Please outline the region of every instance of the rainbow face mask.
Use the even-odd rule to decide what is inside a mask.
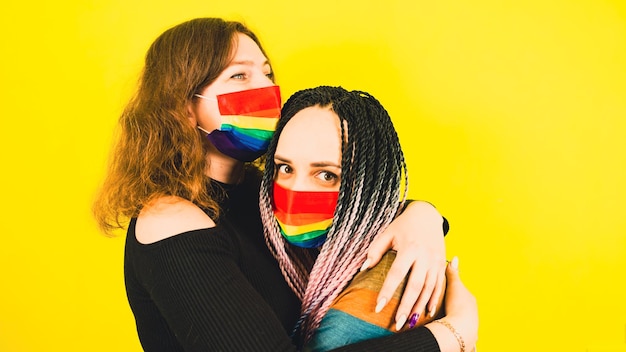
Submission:
[[[294,191],[286,189],[274,182],[273,193],[273,205],[274,215],[277,221],[282,235],[288,242],[299,247],[310,248],[318,247],[322,245],[326,239],[326,236],[332,223],[339,192],[312,192]]]
[[[195,96],[210,100],[217,100],[218,106],[222,120],[221,128],[210,132],[197,127],[208,134],[207,137],[220,152],[237,160],[246,162],[255,160],[266,152],[280,116],[281,101],[279,85],[262,88],[253,89],[220,95],[215,99],[197,94]]]

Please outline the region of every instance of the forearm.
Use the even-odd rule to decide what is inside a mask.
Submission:
[[[472,351],[476,343],[478,336],[478,316],[477,303],[475,298],[467,289],[459,277],[458,270],[458,258],[454,257],[448,265],[446,270],[446,277],[448,281],[445,306],[446,316],[427,324],[426,327],[431,330],[433,334],[436,338],[443,352]]]
[[[445,237],[449,229],[449,224],[446,218],[442,216],[438,210],[429,202],[421,200],[408,200],[402,213],[402,216],[406,214],[419,223],[421,227],[433,229],[435,231],[442,230]]]

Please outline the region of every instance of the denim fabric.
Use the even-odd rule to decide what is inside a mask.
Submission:
[[[342,311],[336,310],[331,308],[323,318],[320,327],[308,344],[304,347],[304,352],[322,352],[326,351],[363,340],[386,336],[393,334],[392,332],[373,324],[368,323]]]

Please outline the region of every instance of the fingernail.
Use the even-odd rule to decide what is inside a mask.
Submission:
[[[420,315],[416,313],[413,313],[409,321],[409,327],[410,329],[414,328],[417,323],[418,319]]]
[[[429,315],[431,318],[434,317],[435,313],[435,310],[433,309],[429,311]]]
[[[379,299],[376,306],[375,311],[375,313],[378,313],[383,309],[387,302],[387,299],[383,297],[384,298]]]
[[[404,314],[399,317],[401,318],[397,320],[396,326],[396,330],[399,331],[404,325],[406,321],[406,314],[405,316]]]
[[[363,264],[360,269],[360,271],[364,271],[364,270],[368,269],[369,265],[371,262],[371,261],[368,257],[365,262]]]
[[[458,257],[456,256],[452,258],[451,265],[453,269],[458,270]]]

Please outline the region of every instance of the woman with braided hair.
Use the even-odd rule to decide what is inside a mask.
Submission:
[[[390,252],[371,270],[358,273],[367,255],[367,249],[375,236],[389,226],[405,205],[408,183],[407,169],[396,131],[386,110],[375,98],[364,92],[346,90],[340,87],[321,86],[296,92],[284,105],[274,138],[270,143],[261,188],[260,204],[266,239],[287,281],[302,302],[301,317],[295,330],[297,336],[307,351],[326,351],[352,342],[390,335],[404,326],[395,322],[393,317],[403,290],[402,284],[382,312],[376,303],[376,297],[395,253]],[[451,308],[446,319],[454,334],[437,330],[437,324],[413,330],[426,335],[431,329],[441,347],[452,342],[449,350],[456,351],[466,343],[475,343],[477,328],[475,302],[467,290],[449,298]],[[408,328],[426,324],[442,314],[440,301],[438,307],[420,316],[416,314],[411,317]],[[319,252],[309,256],[311,248],[318,248]],[[459,311],[456,305],[460,302],[467,306]],[[391,342],[388,350],[396,350]],[[455,344],[458,335],[460,344]]]

